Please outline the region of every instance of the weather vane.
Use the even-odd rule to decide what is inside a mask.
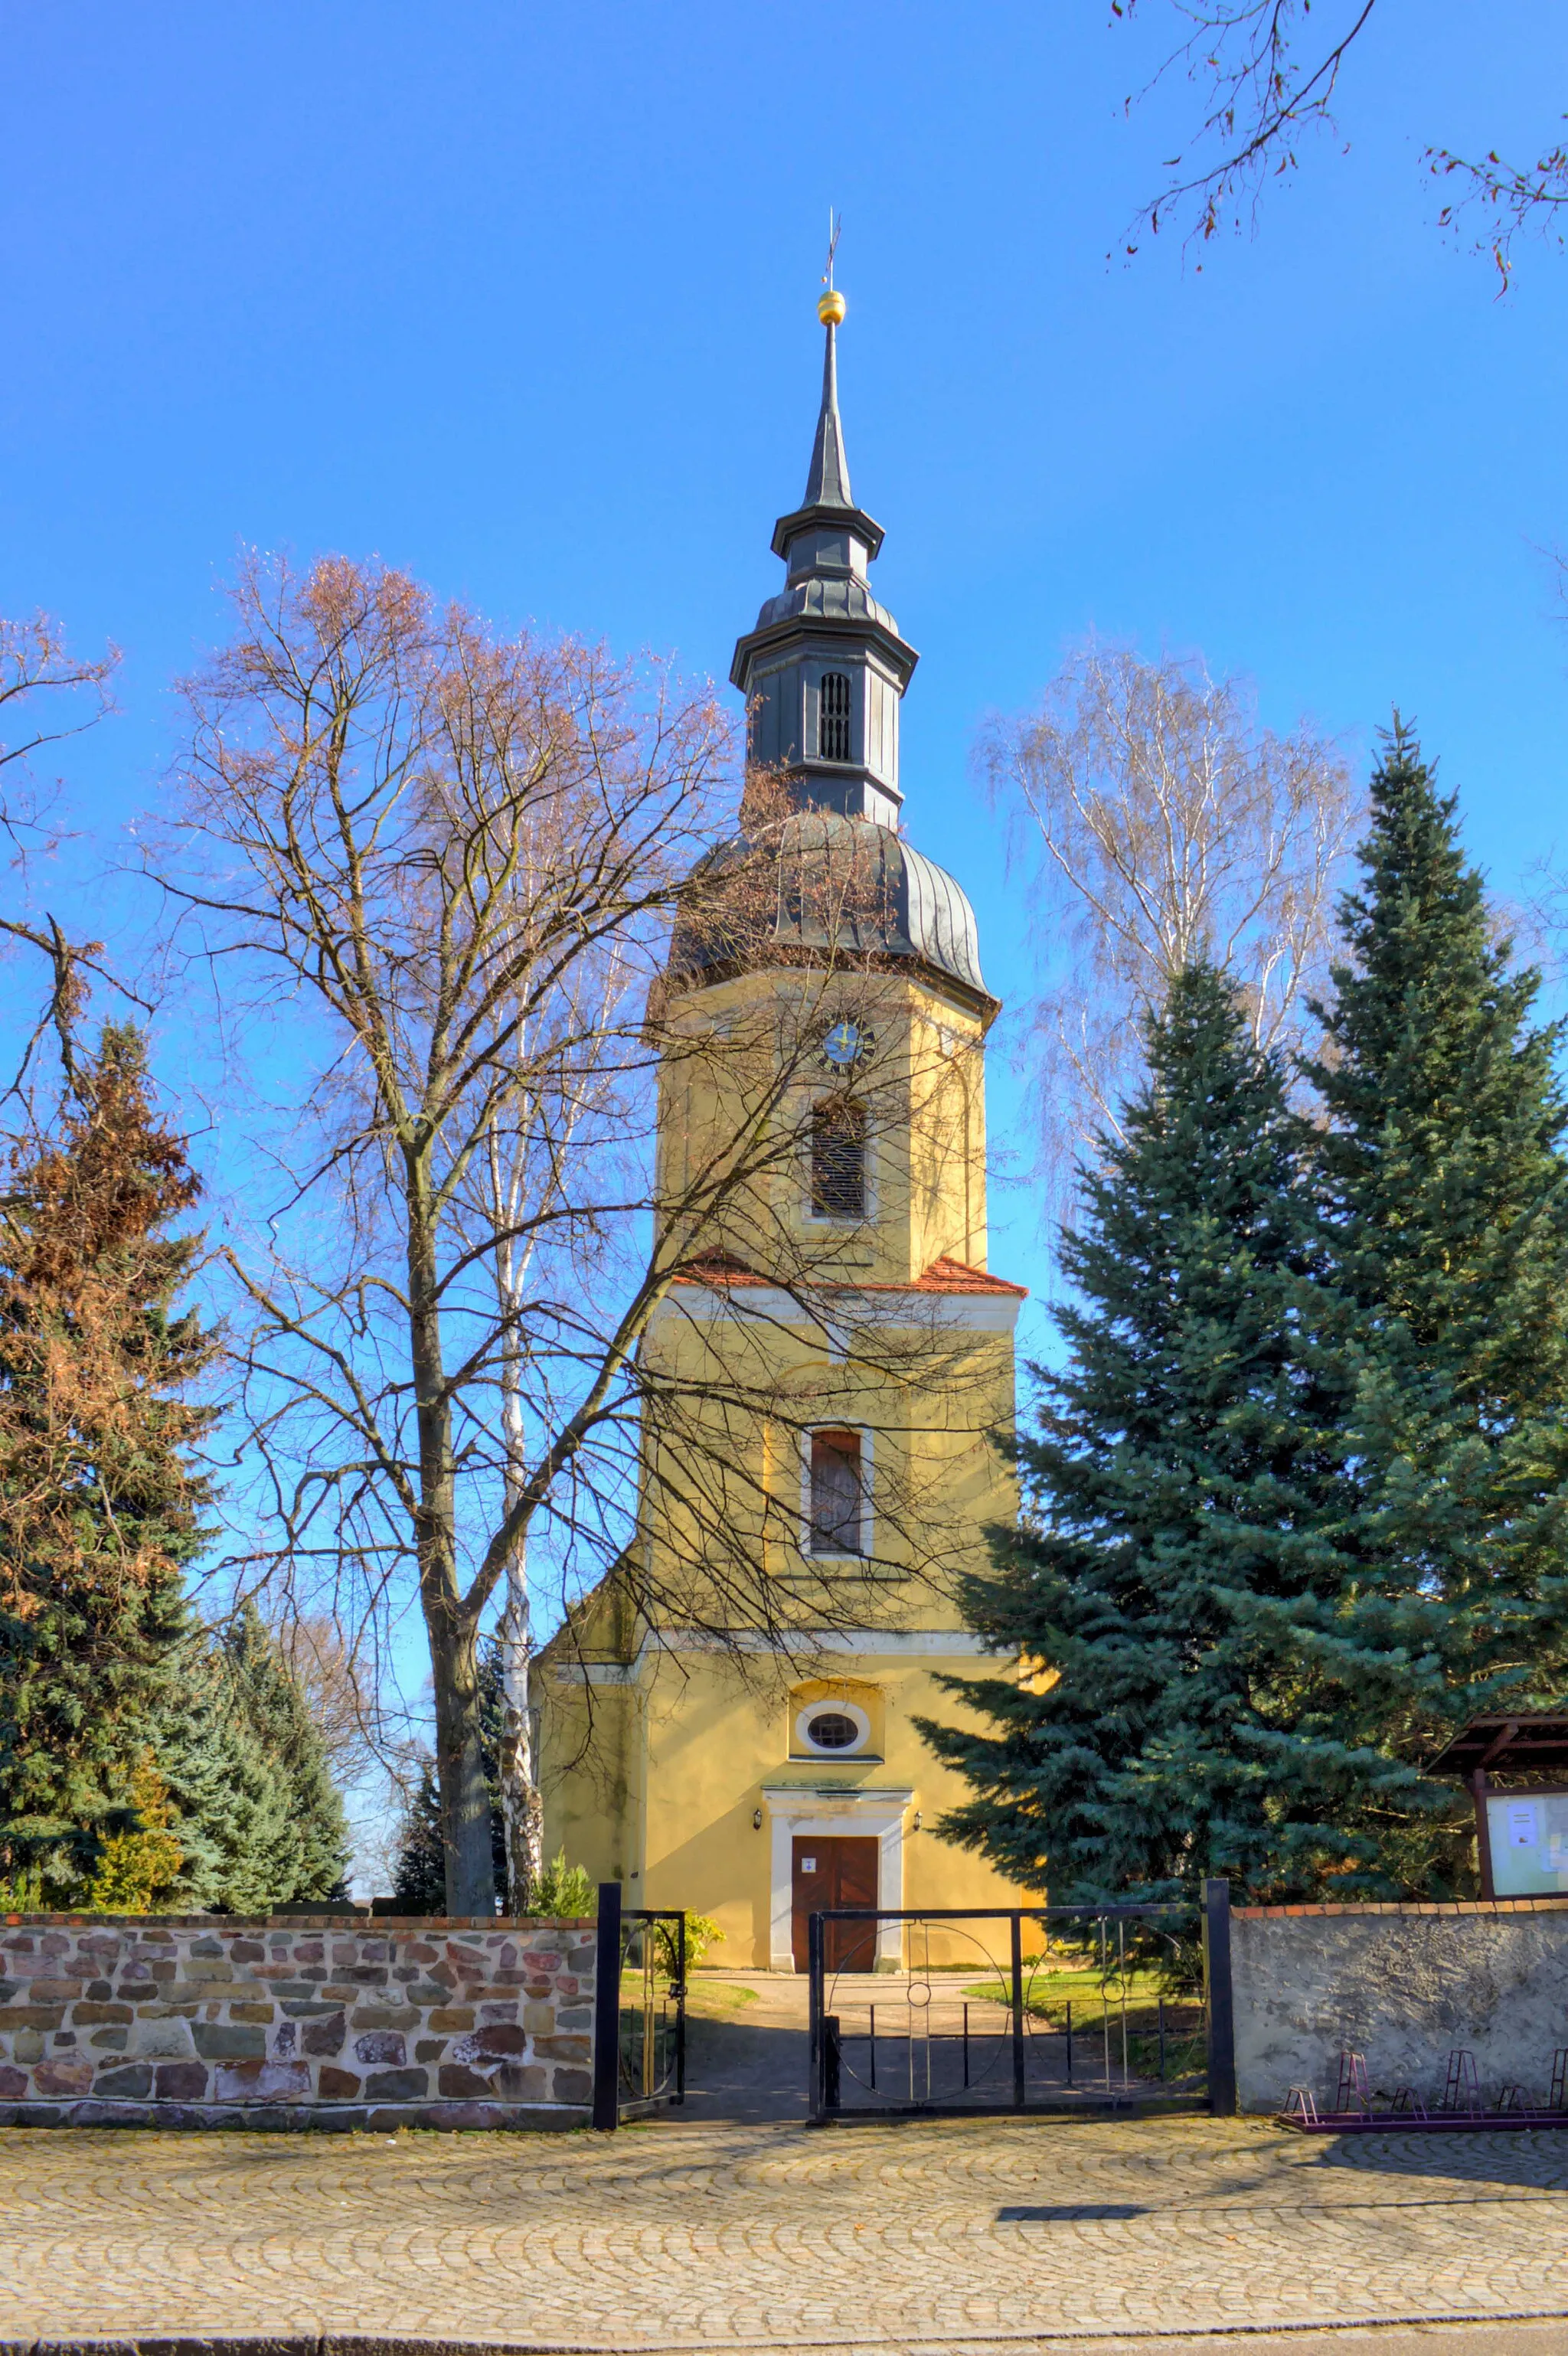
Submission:
[[[821,281],[826,291],[819,299],[817,308],[819,320],[830,327],[842,322],[846,310],[844,296],[834,288],[835,258],[842,227],[842,217],[829,205],[829,235],[826,269]]]

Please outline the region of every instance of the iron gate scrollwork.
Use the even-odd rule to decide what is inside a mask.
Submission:
[[[686,2036],[686,1917],[683,1911],[624,1908],[619,1883],[600,1884],[597,1928],[592,2124],[604,2130],[665,2104],[679,2106],[685,2100]]]
[[[827,1910],[809,1918],[811,2115],[812,2121],[940,2113],[1208,2110],[1225,2073],[1211,2051],[1214,2015],[1208,1969],[1213,1928],[1195,1901],[1157,1906],[1051,1906],[1015,1910]]]

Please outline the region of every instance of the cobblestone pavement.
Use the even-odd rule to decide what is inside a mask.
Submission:
[[[1461,2318],[1568,2317],[1568,2133],[1302,2138],[1261,2123],[1169,2118],[1132,2122],[949,2121],[813,2131],[790,2126],[654,2124],[617,2134],[353,2136],[20,2129],[0,2134],[0,2343],[68,2338],[354,2333],[560,2350],[767,2348],[983,2351],[1054,2340]]]

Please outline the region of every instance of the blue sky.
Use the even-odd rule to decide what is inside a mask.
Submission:
[[[1157,0],[1127,33],[1096,0],[957,9],[921,0],[820,8],[277,0],[267,5],[29,7],[6,0],[1,113],[0,611],[47,605],[85,647],[112,636],[126,648],[122,715],[66,763],[88,835],[105,851],[155,792],[175,724],[167,681],[222,629],[217,588],[240,543],[382,553],[490,613],[664,649],[717,677],[777,575],[767,536],[804,480],[820,360],[813,306],[828,202],[844,210],[842,391],[857,494],[889,530],[876,585],[922,653],[904,734],[910,832],[973,893],[992,985],[1016,1003],[1029,990],[1028,921],[969,770],[969,745],[987,712],[1025,704],[1088,629],[1251,673],[1276,725],[1307,714],[1361,748],[1397,700],[1464,793],[1471,842],[1505,890],[1562,835],[1568,653],[1549,553],[1568,533],[1568,440],[1563,433],[1568,261],[1527,252],[1512,295],[1436,234],[1423,144],[1529,150],[1550,139],[1568,86],[1568,22],[1551,0],[1383,2],[1347,80],[1339,142],[1309,142],[1300,176],[1270,194],[1256,238],[1221,241],[1198,273],[1164,241],[1107,262],[1192,102],[1179,87],[1122,118],[1164,21]],[[996,1265],[1038,1280],[1042,1260],[1022,1190],[1000,1199]],[[997,1058],[994,1127],[1017,1143],[1017,1096]]]

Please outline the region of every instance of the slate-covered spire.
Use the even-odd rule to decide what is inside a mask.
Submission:
[[[851,509],[853,504],[837,394],[835,316],[826,319],[826,343],[821,408],[803,507],[826,506]]]
[[[836,331],[845,316],[844,297],[834,291],[824,296],[817,308],[826,337],[821,404],[803,505],[777,520],[772,542],[774,552],[786,559],[792,582],[809,573],[852,573],[864,580],[867,564],[877,556],[883,540],[882,528],[853,502],[837,391]]]
[[[817,305],[826,334],[821,403],[804,502],[775,524],[771,546],[787,565],[785,587],[763,605],[755,627],[738,641],[730,675],[751,706],[751,757],[791,773],[803,803],[894,824],[901,798],[898,780],[898,707],[918,658],[869,588],[868,568],[883,543],[882,528],[853,501],[837,395],[836,331],[845,316],[844,297],[831,288]]]

